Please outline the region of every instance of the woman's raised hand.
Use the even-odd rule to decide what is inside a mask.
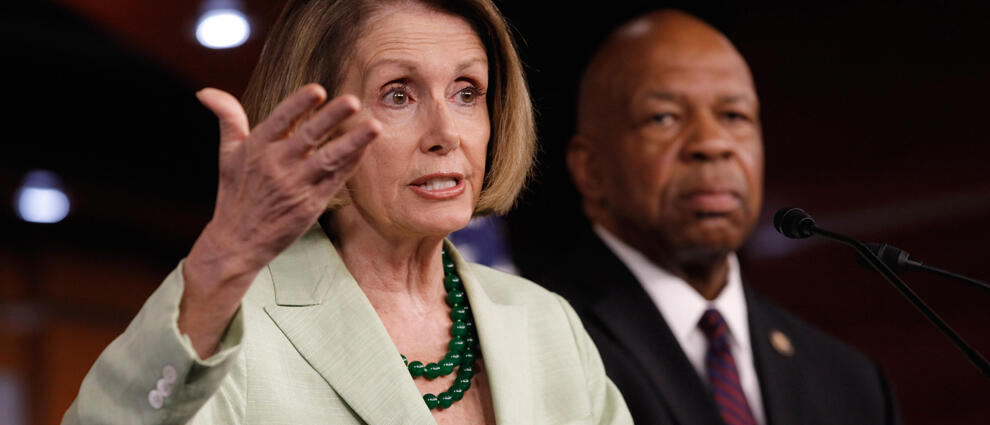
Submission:
[[[219,180],[216,204],[213,216],[195,243],[184,263],[183,272],[185,284],[178,323],[180,331],[188,335],[201,359],[212,355],[246,291],[259,271],[305,232],[317,219],[354,171],[367,146],[381,131],[380,123],[370,118],[353,125],[349,119],[359,111],[360,104],[354,96],[342,95],[315,109],[327,99],[326,91],[316,83],[303,87],[282,101],[264,121],[250,131],[246,114],[237,99],[224,91],[208,88],[197,93],[198,99],[218,117],[220,128]]]

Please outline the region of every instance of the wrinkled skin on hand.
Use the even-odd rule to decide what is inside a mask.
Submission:
[[[302,235],[318,218],[330,200],[344,185],[363,156],[365,149],[381,132],[381,125],[372,118],[355,123],[348,119],[358,113],[361,104],[353,95],[343,95],[323,104],[327,97],[326,91],[316,83],[301,88],[281,102],[267,118],[252,130],[242,106],[231,94],[209,87],[197,93],[198,99],[218,117],[220,129],[219,178],[216,203],[213,216],[195,243],[183,265],[185,287],[180,306],[179,330],[189,336],[199,356],[205,359],[214,353],[222,335],[254,278],[261,269]]]

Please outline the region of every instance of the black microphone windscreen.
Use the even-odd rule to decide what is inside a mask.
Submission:
[[[815,226],[815,220],[807,213],[799,208],[790,207],[788,208],[783,208],[777,211],[774,216],[774,226],[778,232],[789,238],[795,239],[806,238],[812,235],[811,229]]]

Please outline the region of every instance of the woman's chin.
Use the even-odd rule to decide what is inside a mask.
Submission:
[[[439,236],[444,237],[467,226],[471,218],[471,212],[455,211],[444,211],[433,214],[429,214],[420,217],[415,221],[414,228],[414,233],[430,236]]]

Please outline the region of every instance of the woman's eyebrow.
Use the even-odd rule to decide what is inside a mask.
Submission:
[[[394,65],[404,69],[407,71],[412,72],[416,70],[417,66],[415,62],[406,59],[390,57],[384,57],[375,60],[368,65],[367,70],[371,70],[386,65]]]
[[[409,72],[414,72],[421,66],[414,61],[405,58],[387,57],[382,57],[372,61],[367,67],[369,71],[382,66],[389,65],[393,65],[404,69]],[[458,63],[455,69],[460,72],[477,64],[487,65],[488,63],[486,56],[473,56]]]
[[[460,62],[456,68],[458,72],[460,72],[474,65],[479,64],[487,66],[488,64],[487,58],[483,56],[475,56]]]

